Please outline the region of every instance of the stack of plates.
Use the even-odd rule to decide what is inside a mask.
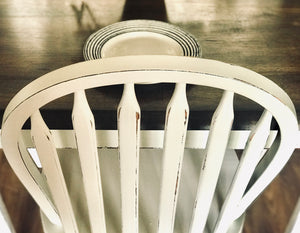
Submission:
[[[129,21],[125,21],[113,24],[103,28],[92,34],[85,43],[83,53],[85,60],[90,60],[108,57],[134,55],[173,55],[182,56],[201,57],[201,49],[199,44],[195,38],[190,34],[177,27],[164,22],[148,20],[131,20]]]

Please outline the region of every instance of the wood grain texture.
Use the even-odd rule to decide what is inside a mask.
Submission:
[[[82,1],[72,0],[67,2],[56,0],[45,0],[37,2],[32,0],[23,1],[19,0],[3,0],[0,4],[0,14],[1,18],[0,31],[0,70],[0,109],[4,109],[15,93],[31,81],[40,76],[55,69],[77,62],[83,61],[82,48],[85,41],[91,33],[105,26],[121,20],[142,18],[163,20],[179,26],[183,29],[195,35],[202,47],[204,58],[214,59],[247,67],[266,76],[281,86],[290,96],[296,105],[296,109],[300,109],[300,97],[298,89],[300,85],[300,3],[293,0],[258,1],[234,0],[223,1],[219,0],[199,1],[194,0],[184,1],[159,0],[151,1],[124,0],[102,1],[90,0]],[[171,93],[170,87],[162,87],[152,86],[141,90],[137,89],[137,98],[143,96],[141,103],[141,110],[163,110],[167,104]],[[221,93],[208,88],[196,87],[189,87],[187,93],[191,111],[208,110],[214,110]],[[86,92],[92,109],[103,110],[113,110],[117,108],[121,93],[120,87],[113,87],[109,89],[103,88]],[[72,106],[72,97],[68,96],[44,107],[48,109],[59,109],[70,110]],[[256,110],[260,107],[242,98],[236,97],[235,110]],[[205,101],[198,101],[200,96],[205,96]]]
[[[257,232],[257,233],[270,232],[278,233],[283,232],[288,222],[300,194],[300,182],[299,184],[300,176],[300,151],[298,148],[294,153],[291,159],[287,164],[280,174],[270,185],[254,203],[248,210],[244,229],[244,233],[248,233]]]

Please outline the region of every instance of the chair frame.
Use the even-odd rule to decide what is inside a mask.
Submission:
[[[47,188],[43,184],[43,178],[31,160],[20,155],[25,148],[20,139],[20,132],[25,121],[36,111],[49,102],[62,96],[86,89],[117,84],[150,84],[163,82],[200,85],[218,88],[244,96],[255,101],[269,111],[279,124],[280,130],[280,138],[273,143],[279,143],[274,158],[256,181],[240,200],[237,216],[242,214],[246,209],[276,176],[287,162],[296,145],[296,136],[298,132],[298,127],[295,109],[288,95],[277,85],[263,76],[244,68],[216,61],[196,58],[171,56],[158,56],[133,56],[109,58],[84,62],[68,66],[49,73],[32,82],[18,93],[9,104],[4,114],[2,129],[2,143],[4,151],[10,164],[19,178],[32,195],[47,217],[53,222],[60,223],[56,210],[51,200],[47,198]]]

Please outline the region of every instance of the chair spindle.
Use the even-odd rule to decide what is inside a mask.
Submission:
[[[140,129],[140,119],[141,117],[140,108],[135,95],[134,84],[125,84],[122,97],[118,107],[118,123],[119,145],[120,172],[121,174],[121,203],[122,225],[122,233],[138,233],[138,198],[139,158],[139,151]]]
[[[257,165],[261,159],[263,155],[263,151],[270,132],[270,128],[272,116],[267,110],[265,110],[257,123],[255,127],[250,134],[245,148],[242,155],[236,172],[232,183],[230,187],[216,224],[215,231],[217,233],[226,232],[232,222],[240,216],[244,212],[238,211],[240,210],[236,207],[240,204],[238,200],[241,200],[252,175]]]
[[[79,156],[83,178],[83,180],[88,209],[90,224],[92,233],[98,233],[96,232],[106,233],[106,227],[104,210],[102,186],[100,168],[98,153],[97,148],[97,142],[95,130],[95,126],[94,117],[88,104],[88,102],[84,91],[78,91],[74,93],[74,103],[72,115],[72,119]]]
[[[57,225],[61,225],[60,217],[58,215],[56,208],[53,203],[52,201],[44,197],[48,197],[51,196],[49,188],[47,184],[47,180],[45,178],[38,169],[27,149],[22,138],[21,137],[18,141],[18,150],[27,169],[30,169],[31,176],[36,184],[38,184],[40,189],[44,195],[42,197],[40,196],[36,197],[36,193],[32,193],[32,197],[37,201],[44,214],[48,217],[51,222]]]
[[[234,93],[229,91],[224,91],[223,95],[219,104],[212,118],[210,131],[208,139],[206,151],[206,155],[203,162],[200,174],[196,198],[194,208],[193,216],[190,228],[190,233],[202,233],[204,230],[208,215],[211,204],[214,194],[220,171],[226,149],[234,117],[233,108],[233,101]]]
[[[31,115],[31,134],[42,165],[43,173],[45,174],[53,200],[56,206],[60,216],[65,232],[79,233],[78,228],[75,218],[69,195],[63,174],[60,164],[59,158],[55,147],[53,138],[39,111],[37,111]]]
[[[189,113],[189,108],[186,95],[186,84],[178,83],[175,87],[173,95],[168,105],[166,112],[165,125],[164,142],[162,179],[160,199],[158,226],[158,233],[171,233],[173,232],[175,217],[179,188],[182,164],[183,159],[186,135]]]

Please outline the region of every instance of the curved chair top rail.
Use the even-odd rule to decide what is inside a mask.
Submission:
[[[271,181],[283,167],[289,158],[286,154],[291,154],[296,145],[295,136],[298,130],[298,125],[294,106],[287,94],[277,85],[263,76],[244,68],[217,61],[197,58],[170,56],[129,56],[127,57],[118,57],[95,60],[75,64],[51,72],[33,81],[19,92],[11,101],[4,114],[2,128],[2,145],[9,162],[13,168],[18,167],[17,175],[23,179],[32,179],[31,174],[18,152],[19,148],[18,142],[22,126],[29,117],[41,107],[55,99],[77,91],[103,86],[132,83],[136,84],[167,83],[183,83],[207,86],[221,89],[239,94],[255,101],[269,111],[280,125],[280,141],[275,157],[263,173],[245,195],[246,203],[255,198]],[[40,192],[37,183],[31,182],[32,188]]]
[[[272,97],[275,97],[282,104],[289,108],[292,113],[296,115],[295,107],[287,94],[276,84],[262,75],[248,69],[242,67],[208,59],[175,56],[155,55],[142,55],[140,56],[126,56],[87,61],[67,66],[48,73],[35,80],[22,89],[12,100],[7,107],[3,119],[3,124],[15,108],[33,96],[48,89],[60,86],[63,87],[67,82],[74,81],[74,84],[81,83],[77,87],[66,89],[53,95],[53,99],[69,94],[77,90],[87,89],[102,86],[127,83],[143,84],[168,82],[175,83],[185,83],[208,86],[228,90],[255,100],[264,107],[270,108],[267,98],[265,101],[246,89],[240,89],[243,85],[255,89],[259,89]],[[153,75],[146,72],[151,71],[159,72],[163,76]],[[122,79],[121,72],[126,75],[126,79]],[[125,74],[131,72],[130,77]],[[40,107],[48,102],[43,102]],[[185,75],[183,80],[182,72]],[[92,83],[87,80],[94,80]],[[167,74],[173,72],[171,76]]]

